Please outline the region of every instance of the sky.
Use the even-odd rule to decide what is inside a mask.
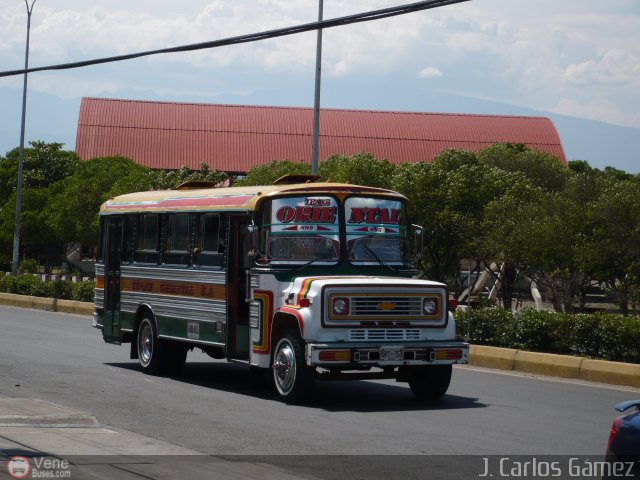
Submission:
[[[601,135],[622,151],[637,151],[640,140],[640,0],[475,0],[398,17],[328,29],[323,34],[322,107],[385,110],[550,115],[557,124],[569,117],[589,122],[573,123],[566,141],[559,127],[563,143],[574,142],[579,125],[609,124]],[[267,41],[196,52],[164,55],[67,71],[34,73],[29,76],[29,115],[36,117],[27,127],[56,110],[55,101],[75,111],[50,128],[73,141],[81,96],[254,105],[313,106],[316,33],[311,32]],[[30,66],[36,67],[200,42],[316,21],[319,0],[93,0],[37,0],[33,11],[30,48]],[[23,0],[0,0],[0,71],[23,68],[27,11]],[[0,110],[13,120],[1,119],[5,133],[19,131],[19,107],[22,96],[22,76],[0,78]],[[408,3],[397,0],[324,0],[324,19]],[[595,166],[610,164],[636,173],[640,166],[628,158],[588,158],[589,150],[577,154]],[[18,145],[19,135],[13,143],[0,142],[0,153]],[[592,137],[586,129],[581,138]]]

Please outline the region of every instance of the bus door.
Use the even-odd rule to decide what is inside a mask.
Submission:
[[[249,231],[250,219],[246,217],[229,217],[227,261],[227,359],[249,360],[249,327],[248,276],[247,271],[250,267],[249,255],[250,237]]]
[[[105,268],[105,311],[103,325],[103,337],[106,342],[120,344],[120,305],[121,283],[121,263],[123,236],[123,217],[107,217],[106,222]]]

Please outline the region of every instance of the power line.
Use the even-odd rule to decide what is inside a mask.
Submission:
[[[469,1],[470,0],[426,0],[406,5],[398,6],[321,21],[308,23],[290,27],[231,37],[223,39],[174,47],[160,49],[96,59],[77,62],[0,72],[0,77],[6,77],[41,71],[62,70],[78,68],[94,65],[121,61],[161,54],[193,51],[253,42],[297,34],[310,31],[335,27],[381,19]]]

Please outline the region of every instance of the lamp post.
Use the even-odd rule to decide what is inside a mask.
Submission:
[[[25,0],[27,11],[27,30],[25,60],[25,69],[23,87],[22,111],[18,171],[16,198],[16,208],[13,249],[12,264],[12,271],[13,275],[17,275],[19,259],[20,231],[21,208],[22,198],[22,181],[23,173],[24,151],[25,124],[26,118],[27,83],[28,75],[26,70],[28,70],[29,48],[31,16],[36,0],[33,0],[29,6],[28,0]]]
[[[317,32],[317,46],[316,59],[315,82],[314,108],[313,115],[313,136],[311,172],[314,174],[318,174],[318,161],[319,139],[319,124],[320,102],[321,72],[322,40],[322,27]],[[319,0],[319,7],[318,22],[323,22],[323,0]]]

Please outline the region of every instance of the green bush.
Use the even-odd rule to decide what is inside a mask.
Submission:
[[[45,296],[50,298],[65,299],[69,300],[72,299],[72,289],[73,283],[69,280],[51,280],[44,282],[43,291],[45,292]]]
[[[16,293],[21,295],[34,296],[43,296],[43,283],[39,277],[29,274],[25,274],[17,277],[16,286]]]
[[[458,337],[466,338],[468,326],[470,322],[469,343],[496,346],[548,353],[566,354],[632,363],[640,363],[640,322],[637,318],[601,312],[574,315],[525,309],[515,314],[502,309],[487,308],[456,312]]]
[[[54,298],[70,300],[73,296],[72,289],[73,282],[70,280],[57,280],[53,283],[55,283],[55,296]]]
[[[37,260],[33,259],[25,259],[19,263],[18,270],[18,275],[29,274],[34,274],[39,273],[39,264]]]
[[[11,293],[15,294],[17,286],[17,281],[16,277],[4,275],[0,279],[0,292],[5,293]]]
[[[514,335],[511,342],[514,348],[535,351],[563,353],[570,353],[570,350],[566,344],[566,334],[571,330],[568,324],[568,316],[544,311],[537,311],[533,309],[524,309],[516,316],[514,316]]]
[[[95,285],[95,281],[86,281],[73,283],[71,280],[53,280],[43,281],[37,276],[29,274],[21,275],[17,277],[8,276],[3,273],[0,276],[0,293],[10,293],[31,296],[81,301],[86,302],[93,302]]]
[[[472,343],[479,344],[505,347],[511,344],[513,336],[513,317],[510,312],[503,309],[473,309],[465,313],[458,312],[456,318],[458,334],[461,338],[466,338],[469,333],[468,341]]]
[[[95,281],[83,281],[72,284],[72,299],[74,300],[86,302],[94,302]]]

